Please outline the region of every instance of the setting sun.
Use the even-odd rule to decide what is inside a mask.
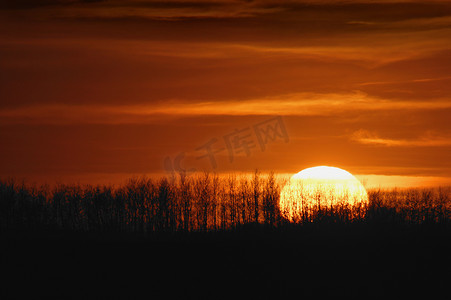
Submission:
[[[289,182],[283,189],[280,196],[280,208],[283,216],[293,222],[303,219],[321,210],[348,209],[351,213],[351,217],[358,216],[362,214],[361,208],[368,203],[368,197],[365,187],[352,174],[339,168],[326,166],[319,166],[317,167],[307,168],[292,176]]]

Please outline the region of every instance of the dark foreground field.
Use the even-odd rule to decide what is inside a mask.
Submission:
[[[369,204],[362,219],[349,218],[349,211],[320,209],[294,225],[281,218],[277,210],[277,197],[280,186],[266,179],[243,182],[238,187],[230,180],[233,189],[215,186],[213,179],[199,178],[184,185],[179,183],[142,181],[117,189],[61,186],[53,190],[44,188],[34,189],[11,181],[0,183],[1,211],[1,269],[7,280],[2,280],[1,299],[23,298],[32,299],[114,299],[223,298],[271,299],[330,296],[387,297],[439,296],[448,294],[451,277],[451,238],[449,189],[371,191]]]
[[[450,231],[434,228],[405,228],[357,226],[339,227],[284,228],[275,231],[252,227],[225,232],[180,234],[148,237],[127,235],[119,236],[81,234],[27,235],[4,235],[1,242],[2,272],[7,277],[2,293],[2,299],[12,298],[105,299],[151,299],[184,298],[191,296],[198,298],[234,298],[243,296],[249,298],[276,299],[281,297],[357,296],[374,297],[401,296],[441,296],[449,291],[451,257]]]

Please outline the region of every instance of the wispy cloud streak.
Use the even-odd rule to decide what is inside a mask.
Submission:
[[[358,130],[352,135],[351,139],[360,143],[370,145],[377,145],[391,147],[428,147],[447,146],[451,146],[451,137],[447,137],[434,135],[430,134],[413,139],[398,139],[382,138],[377,135],[365,130]]]
[[[447,108],[451,108],[451,102],[445,100],[409,102],[405,101],[390,101],[374,98],[362,93],[340,94],[326,94],[300,93],[260,99],[219,101],[205,101],[190,103],[175,100],[157,104],[148,105],[144,104],[126,105],[45,105],[0,109],[0,124],[31,123],[105,123],[109,124],[132,123],[145,123],[161,119],[163,117],[196,117],[210,115],[248,116],[255,115],[315,116],[332,116],[340,113],[366,111],[421,110],[431,110]],[[373,138],[360,132],[359,141],[366,143],[384,143],[382,139]]]

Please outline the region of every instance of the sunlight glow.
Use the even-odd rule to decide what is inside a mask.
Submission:
[[[320,166],[316,167],[308,168],[292,176],[289,182],[283,189],[280,195],[279,207],[283,216],[292,222],[297,222],[310,219],[314,214],[338,211],[342,214],[344,213],[351,218],[363,216],[368,202],[368,197],[365,187],[350,173],[337,167]]]

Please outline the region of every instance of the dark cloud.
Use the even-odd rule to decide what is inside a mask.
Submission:
[[[73,5],[79,3],[90,3],[105,2],[109,0],[0,0],[0,9],[31,9],[41,7],[56,6]]]
[[[275,2],[271,4],[263,4],[262,7],[283,8],[285,12],[289,12],[294,15],[309,16],[314,18],[320,22],[328,18],[333,19],[341,18],[344,19],[356,19],[361,21],[374,22],[379,23],[389,21],[397,21],[420,18],[430,18],[446,16],[451,14],[451,4],[444,2],[432,2],[428,3],[415,1],[409,2],[404,1],[396,3],[396,1],[389,3],[382,1],[351,1],[319,2],[292,1],[287,3],[281,2]]]
[[[283,25],[294,26],[320,27],[326,24],[353,24],[356,29],[358,24],[374,27],[377,25],[414,19],[437,18],[451,15],[451,4],[446,2],[390,1],[264,1],[239,1],[235,0],[213,1],[159,1],[119,0],[115,1],[89,0],[1,0],[0,9],[27,9],[41,7],[49,7],[54,9],[48,14],[44,11],[34,13],[51,18],[124,19],[169,19],[183,21],[187,18],[200,19],[207,19],[262,16],[264,22],[271,20]],[[76,14],[70,11],[77,10]],[[90,3],[96,5],[85,5]]]

